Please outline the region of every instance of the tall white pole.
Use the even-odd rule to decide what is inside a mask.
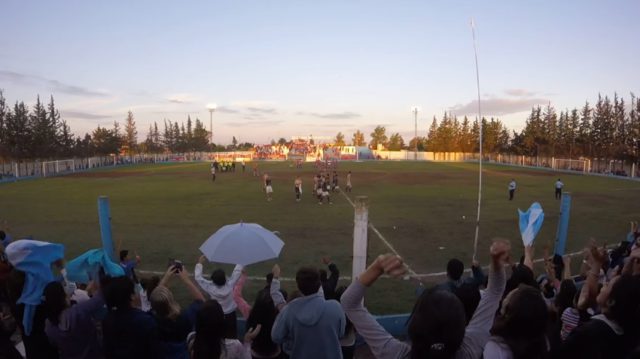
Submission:
[[[413,111],[414,113],[414,160],[418,161],[417,160],[417,146],[418,142],[417,131],[417,123],[418,107],[414,107]]]
[[[354,232],[353,243],[352,281],[355,281],[357,276],[364,272],[366,268],[368,239],[368,198],[365,196],[358,196],[355,200]]]
[[[212,137],[213,134],[212,129],[212,120],[213,112],[216,110],[212,108],[209,108],[210,118],[210,144],[213,144]]]
[[[478,100],[478,112],[479,134],[479,176],[478,189],[477,212],[476,224],[474,241],[473,256],[473,260],[475,261],[477,257],[477,252],[479,232],[481,209],[482,185],[482,156],[483,154],[482,149],[483,139],[482,135],[483,129],[481,107],[480,89],[479,72],[475,29],[475,25],[472,18],[471,23],[475,59],[477,92]]]

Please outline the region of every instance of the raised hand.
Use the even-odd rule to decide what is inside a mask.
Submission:
[[[401,257],[394,255],[386,255],[381,258],[380,266],[383,272],[384,273],[394,278],[402,277],[407,273],[407,269]]]
[[[497,240],[493,242],[490,248],[490,254],[492,261],[492,263],[496,269],[501,267],[505,265],[509,261],[509,257],[511,246],[509,242],[505,240]],[[529,248],[533,248],[530,246],[526,246],[525,249]]]
[[[278,264],[275,264],[272,269],[272,273],[274,278],[279,278],[281,271],[281,270]]]
[[[250,342],[254,340],[260,332],[261,330],[261,324],[257,324],[255,328],[250,328],[247,332],[244,337],[244,341],[246,342]]]

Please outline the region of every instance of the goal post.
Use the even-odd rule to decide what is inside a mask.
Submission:
[[[72,159],[68,160],[64,160],[50,161],[42,162],[42,170],[41,172],[43,177],[53,176],[75,172],[75,160]]]
[[[576,171],[585,173],[590,172],[590,160],[568,159],[564,159],[554,158],[552,165],[553,169],[558,170],[565,170]]]

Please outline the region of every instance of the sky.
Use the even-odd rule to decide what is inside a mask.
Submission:
[[[150,123],[166,120],[185,122],[188,116],[202,120],[209,129],[210,117],[206,104],[214,103],[218,106],[213,115],[213,142],[228,144],[234,136],[241,142],[268,143],[271,139],[311,136],[318,140],[329,139],[341,131],[349,141],[357,129],[368,135],[377,125],[385,126],[388,134],[399,132],[408,142],[415,132],[412,106],[419,106],[418,136],[425,136],[434,115],[440,118],[447,111],[459,117],[477,115],[476,72],[471,24],[474,18],[478,55],[482,115],[501,119],[510,129],[521,130],[532,106],[550,104],[559,110],[571,109],[597,99],[598,93],[613,96],[614,91],[628,100],[631,92],[640,95],[640,42],[636,39],[640,31],[640,1],[401,1],[311,1],[245,0],[223,1],[45,1],[3,0],[0,6],[0,88],[10,104],[21,100],[32,107],[38,95],[46,101],[52,95],[60,112],[76,134],[83,135],[99,126],[111,127],[114,121],[124,122],[128,111],[133,111],[141,141],[145,139]]]

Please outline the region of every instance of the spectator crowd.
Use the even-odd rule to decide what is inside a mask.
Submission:
[[[180,261],[172,261],[163,276],[142,277],[135,272],[141,258],[120,250],[117,264],[102,249],[90,251],[65,263],[62,245],[25,239],[15,240],[0,230],[0,358],[23,358],[19,348],[23,348],[27,358],[178,358],[183,359],[248,358],[352,358],[356,356],[356,343],[364,343],[375,358],[499,358],[640,358],[640,232],[633,222],[628,236],[614,247],[598,246],[592,239],[583,250],[579,273],[571,273],[571,258],[543,251],[543,271],[534,266],[534,246],[515,247],[506,240],[495,239],[488,250],[490,261],[485,269],[476,262],[471,263],[471,276],[465,277],[464,262],[454,258],[448,261],[446,281],[426,286],[418,277],[411,280],[417,284],[415,304],[406,324],[406,337],[393,337],[370,313],[364,304],[365,295],[381,276],[406,279],[408,271],[402,258],[391,254],[380,255],[347,287],[339,286],[340,269],[328,258],[322,258],[323,268],[305,266],[298,269],[295,278],[297,289],[290,294],[281,289],[281,268],[275,264],[251,305],[243,298],[243,288],[247,278],[246,268],[237,264],[229,276],[221,268],[205,274],[205,257],[200,257],[192,275]],[[190,297],[189,305],[180,305],[173,295],[177,286],[183,287]],[[245,328],[238,327],[238,315],[245,319]]]

